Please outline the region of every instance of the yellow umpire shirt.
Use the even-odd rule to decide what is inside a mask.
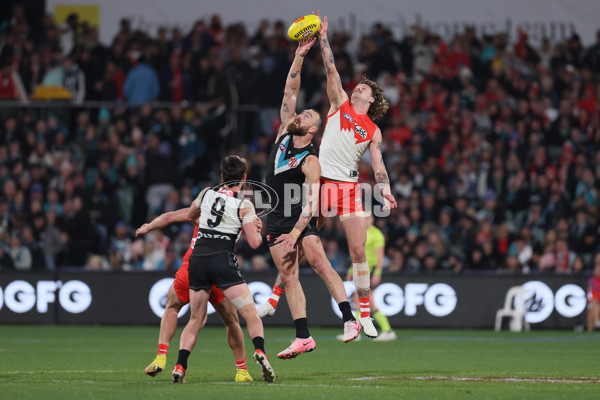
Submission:
[[[383,233],[374,225],[370,226],[367,231],[365,248],[366,252],[366,257],[371,273],[373,269],[377,264],[378,260],[376,249],[385,246],[385,241]]]

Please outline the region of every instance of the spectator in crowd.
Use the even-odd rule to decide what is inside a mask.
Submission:
[[[145,241],[143,259],[142,269],[146,271],[156,271],[165,269],[165,258],[166,252],[164,248],[161,248],[157,239],[154,235],[150,235],[149,239]]]
[[[49,208],[45,213],[45,225],[40,234],[41,246],[44,254],[45,268],[52,271],[56,269],[56,260],[58,255],[63,249],[64,243],[64,239],[59,228],[56,225],[58,214],[54,208]]]
[[[156,100],[160,92],[160,84],[158,76],[156,72],[145,60],[141,60],[127,75],[124,85],[124,93],[126,101],[131,105],[141,105]]]
[[[265,256],[261,255],[262,254],[257,254],[252,257],[250,261],[250,271],[255,272],[263,272],[267,270],[268,270],[268,265]]]
[[[0,246],[0,271],[9,271],[14,270],[15,267],[12,255],[11,254],[7,252],[7,250],[4,246]]]
[[[19,100],[24,103],[28,100],[28,96],[18,71],[14,69],[9,61],[0,56],[0,100]]]
[[[62,86],[71,93],[73,101],[76,103],[81,103],[85,99],[86,91],[86,79],[83,72],[71,57],[65,57],[63,64],[63,81]]]
[[[92,254],[88,259],[84,268],[87,271],[105,271],[109,269],[108,263],[107,263],[105,259],[98,255]]]
[[[14,266],[16,270],[23,271],[27,271],[32,269],[32,256],[30,251],[27,247],[23,245],[20,235],[17,233],[13,233],[10,240],[10,247],[8,251],[10,255],[14,261]]]
[[[525,239],[522,235],[518,235],[515,239],[515,241],[510,245],[506,262],[508,271],[512,272],[516,272],[520,271],[525,272],[530,272],[530,264],[533,254],[533,250],[531,246],[526,243]]]
[[[60,40],[60,45],[62,49],[62,54],[65,56],[69,55],[75,47],[79,22],[79,18],[76,13],[72,13],[68,15],[66,20],[60,27],[61,31]]]
[[[348,266],[348,259],[346,255],[341,251],[340,251],[338,242],[335,240],[326,240],[325,250],[327,258],[331,264],[334,270],[335,270],[339,273],[342,273],[346,271]]]

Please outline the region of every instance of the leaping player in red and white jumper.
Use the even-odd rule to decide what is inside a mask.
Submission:
[[[364,219],[362,202],[358,181],[358,163],[365,151],[369,149],[375,179],[384,199],[383,211],[398,206],[391,192],[388,175],[382,157],[382,132],[373,121],[380,119],[388,111],[389,103],[384,99],[382,89],[374,82],[365,78],[355,87],[350,98],[343,89],[340,77],[335,65],[334,58],[327,36],[328,21],[325,15],[318,32],[322,56],[327,75],[327,92],[331,106],[329,110],[320,148],[319,161],[321,166],[322,196],[321,208],[335,210],[345,231],[350,254],[353,264],[353,280],[359,297],[360,309],[359,321],[363,327],[365,335],[375,338],[378,334],[370,317],[370,285],[369,268],[366,258],[365,247],[367,226]]]
[[[323,19],[318,32],[322,55],[327,75],[327,91],[331,106],[329,110],[318,157],[321,168],[321,194],[320,211],[331,211],[338,215],[346,234],[349,249],[353,264],[353,280],[359,297],[360,309],[359,321],[368,337],[374,337],[378,335],[370,316],[370,278],[365,249],[367,227],[363,213],[363,206],[358,181],[358,163],[365,151],[369,149],[377,186],[381,190],[384,200],[383,211],[398,207],[391,193],[388,175],[382,158],[382,132],[372,120],[379,120],[387,111],[390,105],[383,97],[383,90],[374,82],[364,78],[355,88],[350,99],[342,87],[341,81],[327,37],[327,16]],[[284,289],[279,275],[270,299],[257,310],[261,318],[273,316]]]

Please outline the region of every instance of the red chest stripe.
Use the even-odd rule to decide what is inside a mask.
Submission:
[[[342,131],[352,131],[356,140],[355,144],[366,142],[371,140],[376,130],[376,125],[365,115],[356,115],[353,110],[348,100],[347,102],[340,107],[340,127]]]

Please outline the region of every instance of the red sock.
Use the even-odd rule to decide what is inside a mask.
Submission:
[[[164,355],[166,356],[168,351],[169,345],[170,344],[159,344],[158,346],[158,350],[157,355]]]
[[[368,297],[359,297],[360,311],[360,317],[363,318],[370,317],[370,298]]]
[[[247,369],[246,358],[242,359],[244,360],[239,361],[235,361],[237,369]]]
[[[272,293],[268,301],[273,307],[275,309],[277,308],[278,302],[281,296],[284,292],[284,288],[281,288],[275,285],[273,289]]]

